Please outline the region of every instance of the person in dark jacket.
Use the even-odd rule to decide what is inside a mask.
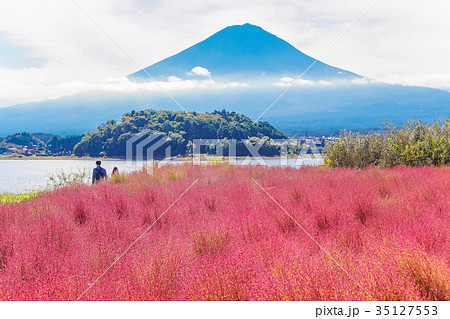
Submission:
[[[92,180],[92,184],[94,184],[102,180],[107,178],[107,173],[105,169],[101,167],[101,161],[97,161],[96,163],[97,167],[93,170]]]

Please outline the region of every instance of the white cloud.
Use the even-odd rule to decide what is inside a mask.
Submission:
[[[91,89],[103,91],[118,92],[152,91],[161,91],[160,86],[161,87],[168,91],[170,91],[200,89],[224,89],[232,87],[247,87],[248,83],[232,82],[217,82],[213,79],[197,80],[182,80],[175,77],[178,80],[166,81],[157,81],[157,85],[154,81],[142,82],[137,82],[131,81],[126,77],[121,77],[123,78],[111,79],[106,83],[99,85],[91,86]]]
[[[284,39],[308,55],[315,57],[320,57],[351,23],[371,4],[374,0],[270,0],[266,1],[254,0],[242,1],[192,0],[187,7],[183,0],[120,0],[76,0],[143,68],[181,51],[229,25],[249,22],[258,25]],[[71,94],[103,84],[107,78],[119,78],[136,71],[140,68],[71,1],[35,0],[2,1],[0,13],[0,38],[27,50],[26,55],[46,62],[34,68],[26,67],[0,68],[0,106],[34,100],[38,100]],[[346,34],[321,58],[323,62],[357,73],[372,79],[408,85],[420,85],[448,89],[450,43],[447,39],[450,25],[448,0],[434,0],[428,3],[421,0],[398,0],[394,1],[380,1]]]
[[[209,77],[211,76],[211,72],[207,69],[199,66],[195,66],[191,71],[192,72],[187,72],[187,75],[192,75],[205,76]]]
[[[363,85],[372,83],[373,81],[371,79],[363,77],[363,78],[352,79],[354,80],[350,81],[355,84],[359,84]]]
[[[169,76],[168,78],[168,82],[178,82],[183,80],[175,76]]]
[[[326,85],[330,85],[333,83],[329,81],[319,80],[321,81],[315,81],[300,79],[299,80],[289,77],[282,77],[279,82],[272,83],[274,84],[272,85],[283,87],[289,87],[293,85],[298,86],[314,86],[318,85],[322,86]]]
[[[400,84],[410,86],[421,86],[440,89],[445,90],[450,92],[450,74],[435,74],[413,75],[397,75],[393,74],[380,79],[378,79],[382,81],[391,84]]]
[[[12,82],[0,80],[0,96],[4,97],[6,101],[1,101],[0,105],[6,106],[7,102],[14,101],[17,103],[23,103],[46,99],[52,99],[68,95],[91,91],[116,92],[122,93],[141,92],[156,92],[161,91],[161,87],[170,92],[174,91],[200,89],[208,90],[209,89],[223,89],[235,87],[248,87],[248,83],[234,82],[217,82],[213,79],[199,80],[182,80],[176,77],[169,77],[168,81],[158,81],[157,84],[153,81],[143,82],[137,82],[131,81],[125,76],[120,78],[111,78],[103,83],[91,83],[78,81],[74,81],[57,84],[46,84],[30,83],[26,84],[18,82]],[[15,92],[24,92],[18,100]]]

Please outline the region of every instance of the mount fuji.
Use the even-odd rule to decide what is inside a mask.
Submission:
[[[314,65],[301,78],[311,80],[353,79],[362,77],[351,72],[336,68],[321,62],[303,53],[285,41],[257,26],[248,24],[231,26],[216,33],[205,40],[181,52],[130,75],[129,78],[138,81],[149,81],[149,73],[154,79],[164,81],[170,76],[175,76],[182,79],[190,79],[193,74],[187,72],[198,66],[207,69],[215,78],[231,80],[250,80],[269,77],[299,77],[310,65]]]

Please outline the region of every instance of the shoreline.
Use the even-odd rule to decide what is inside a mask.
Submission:
[[[126,158],[118,157],[117,158],[113,157],[98,158],[92,157],[84,157],[62,156],[33,156],[25,157],[27,156],[20,157],[5,155],[0,155],[0,161],[10,160],[19,161],[28,161],[51,160],[55,161],[68,160],[95,161],[99,160],[104,161],[126,161]],[[304,155],[300,156],[288,156],[287,159],[322,159],[325,157],[322,155],[318,156],[308,155]],[[189,162],[192,162],[193,156],[189,156],[185,157],[177,156],[168,160],[173,161],[185,161],[186,158],[188,158]],[[262,156],[259,158],[266,159],[270,159],[279,160],[283,158],[279,156],[272,156],[274,157],[266,156]],[[238,160],[244,160],[248,157],[244,156],[236,156],[235,159]],[[212,158],[216,159],[221,157],[215,157],[210,156],[209,158],[204,158],[200,160],[211,160]],[[228,161],[228,156],[222,157],[224,161]],[[255,158],[249,157],[253,160]]]
[[[125,160],[125,158],[114,158],[110,157],[106,158],[82,157],[62,156],[26,156],[20,157],[5,155],[0,155],[0,161],[5,160],[11,160],[24,161],[28,160],[32,161],[47,160],[52,160],[56,161],[63,160],[78,160],[95,161],[97,160],[106,161]]]
[[[73,171],[73,167],[81,167],[84,171],[86,168],[93,169],[96,158],[87,157],[65,157],[47,157],[11,158],[0,157],[0,166],[5,172],[1,174],[6,180],[0,183],[0,198],[2,194],[26,194],[34,191],[47,189],[48,183],[49,173],[53,173],[59,170],[64,170],[69,173]],[[288,166],[297,165],[296,160],[299,159],[298,165],[305,165],[322,166],[324,163],[323,157],[316,157],[314,158],[310,155],[305,155],[298,158],[294,157],[289,157]],[[104,167],[110,170],[114,165],[125,171],[123,172],[129,172],[129,164],[122,158],[102,158]],[[236,163],[225,163],[229,160],[228,157],[221,160],[216,157],[205,159],[203,157],[200,165],[216,164],[221,165],[229,165],[240,166],[244,161],[246,157],[236,157]],[[168,163],[172,166],[186,165],[187,166],[196,165],[192,157],[185,158],[181,157],[171,158]],[[283,157],[263,157],[262,159],[267,166],[280,166],[283,162]],[[22,174],[18,181],[11,178],[11,174],[7,171],[15,167],[28,173]],[[39,168],[45,168],[46,174],[40,173],[32,174],[30,168],[34,168],[38,171],[43,171]],[[250,158],[246,160],[244,165],[249,165],[258,164],[255,160]],[[30,175],[30,173],[32,178],[23,176]]]

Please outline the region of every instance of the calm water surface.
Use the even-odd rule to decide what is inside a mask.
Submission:
[[[66,173],[87,169],[91,172],[95,166],[95,162],[84,160],[0,160],[0,193],[16,193],[29,191],[46,188],[48,184],[49,176],[63,169]],[[114,160],[112,161],[103,161],[102,165],[110,175],[114,167],[118,167],[121,172],[128,172],[132,168],[128,168],[125,160]],[[313,159],[302,159],[296,163],[297,159],[288,159],[288,166],[305,165],[317,165],[320,161]],[[281,164],[280,159],[264,159],[268,166],[277,166]],[[183,163],[183,161],[172,161],[177,164]],[[257,164],[253,160],[250,164]],[[238,160],[237,162],[243,162]]]

